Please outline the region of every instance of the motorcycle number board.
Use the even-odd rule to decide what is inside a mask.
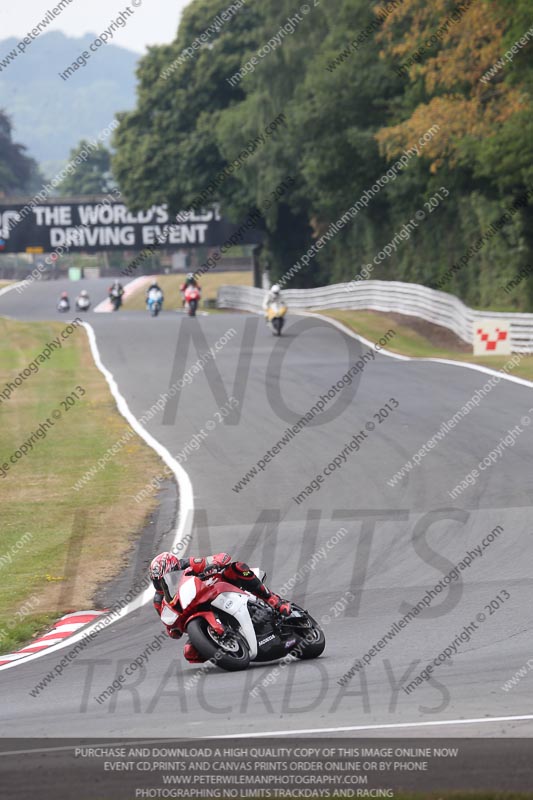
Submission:
[[[507,321],[499,319],[483,319],[474,321],[474,355],[508,355],[512,353],[511,348],[510,325]]]

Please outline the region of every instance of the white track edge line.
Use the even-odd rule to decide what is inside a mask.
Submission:
[[[22,286],[24,283],[24,281],[19,281],[14,283],[0,289],[0,296],[1,296],[15,289],[19,286]]]
[[[525,386],[529,388],[533,388],[533,382],[517,377],[509,375],[500,371],[480,365],[445,359],[433,358],[404,356],[382,348],[377,349],[376,344],[370,341],[361,335],[356,333],[337,320],[315,312],[300,311],[298,312],[292,312],[304,316],[310,316],[327,322],[351,337],[356,339],[369,346],[375,351],[387,356],[398,360],[441,364],[445,364],[473,370],[487,374],[498,376],[503,379]]]
[[[499,717],[489,717],[466,719],[451,720],[377,724],[354,726],[345,726],[330,728],[317,728],[260,732],[250,732],[241,734],[201,737],[203,739],[259,738],[264,737],[313,734],[373,730],[387,730],[411,728],[478,724],[489,723],[514,722],[533,720],[533,714],[523,715]]]
[[[83,321],[82,326],[86,329],[92,355],[96,366],[104,376],[116,403],[119,413],[125,418],[132,428],[161,458],[169,466],[177,480],[180,494],[178,522],[173,544],[174,549],[191,533],[194,510],[194,498],[192,484],[188,474],[165,447],[156,440],[138,421],[129,408],[125,399],[119,390],[113,374],[103,364],[97,344],[94,330],[89,323]],[[98,619],[86,626],[78,633],[40,652],[1,666],[0,671],[7,670],[65,648],[80,640],[89,634],[107,617],[103,613]],[[153,592],[148,588],[126,606],[104,627],[103,631],[119,620],[145,605],[152,598]]]
[[[358,726],[346,726],[330,728],[272,731],[258,733],[252,732],[237,734],[227,734],[198,737],[184,737],[139,739],[132,737],[137,745],[141,745],[223,739],[258,738],[262,737],[277,736],[285,737],[289,736],[316,733],[341,732],[383,729],[394,729],[476,724],[485,723],[516,722],[533,720],[533,715],[519,715],[521,716],[489,717],[454,720],[430,721],[406,723],[393,723]],[[71,745],[0,752],[0,757],[7,757],[37,753],[69,751],[80,746],[77,742]],[[115,747],[131,743],[131,739],[117,738],[81,746],[92,747]]]

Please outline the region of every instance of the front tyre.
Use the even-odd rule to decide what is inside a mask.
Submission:
[[[275,317],[272,321],[273,328],[276,335],[280,337],[281,333],[283,325],[283,318],[281,317]]]
[[[197,308],[198,301],[194,299],[189,302],[189,314],[191,317],[195,317]]]
[[[205,659],[210,660],[217,666],[227,671],[238,671],[248,668],[250,661],[249,648],[241,633],[228,627],[222,637],[214,631],[205,618],[197,617],[188,624],[187,631],[191,642],[196,649]]]
[[[317,658],[322,654],[325,648],[325,637],[324,633],[318,624],[313,618],[309,616],[309,628],[307,628],[301,644],[296,647],[294,653],[297,657],[303,660]]]

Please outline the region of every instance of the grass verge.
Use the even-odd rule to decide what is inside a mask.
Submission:
[[[234,271],[236,272],[209,272],[202,276],[200,283],[202,290],[202,298],[200,310],[204,310],[203,301],[207,299],[216,299],[218,290],[223,285],[236,285],[253,286],[252,272]],[[166,310],[182,309],[182,299],[179,289],[185,279],[185,275],[164,275],[162,276],[154,276],[164,292],[165,299],[164,306]],[[141,288],[124,303],[124,308],[130,310],[145,310],[145,288]]]
[[[462,347],[439,346],[438,342],[411,327],[407,321],[398,322],[398,317],[379,312],[342,310],[324,310],[319,313],[339,321],[355,332],[374,342],[378,341],[388,330],[393,329],[396,334],[385,349],[404,355],[421,358],[441,358],[475,364],[499,370],[509,361],[510,356],[486,356],[476,357],[471,353],[464,353]],[[533,381],[533,355],[524,355],[521,361],[510,374]]]
[[[0,488],[2,500],[2,522],[0,540],[0,652],[9,652],[27,640],[49,622],[67,612],[92,607],[92,598],[98,584],[108,580],[122,568],[125,557],[153,504],[132,504],[131,498],[145,486],[147,476],[161,470],[158,456],[136,436],[129,439],[107,466],[78,492],[72,486],[130,427],[118,413],[104,378],[94,365],[85,330],[78,326],[65,340],[66,323],[21,323],[0,318],[0,393],[32,362],[37,368],[5,399],[0,398]],[[36,436],[28,453],[19,459],[13,455],[49,417],[53,424],[40,436]],[[56,338],[61,337],[61,348],[56,348],[45,363],[36,363],[37,356]],[[72,405],[62,404],[66,397],[79,395]]]

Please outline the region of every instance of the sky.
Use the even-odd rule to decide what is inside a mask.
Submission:
[[[90,32],[96,34],[106,30],[119,14],[129,6],[133,13],[127,16],[127,24],[115,33],[113,43],[140,53],[145,52],[147,45],[168,43],[174,40],[182,10],[192,0],[72,0],[45,30],[59,30],[68,35],[78,37]],[[13,36],[20,40],[46,16],[47,11],[55,7],[59,0],[3,0],[0,6],[0,35],[2,39]]]

